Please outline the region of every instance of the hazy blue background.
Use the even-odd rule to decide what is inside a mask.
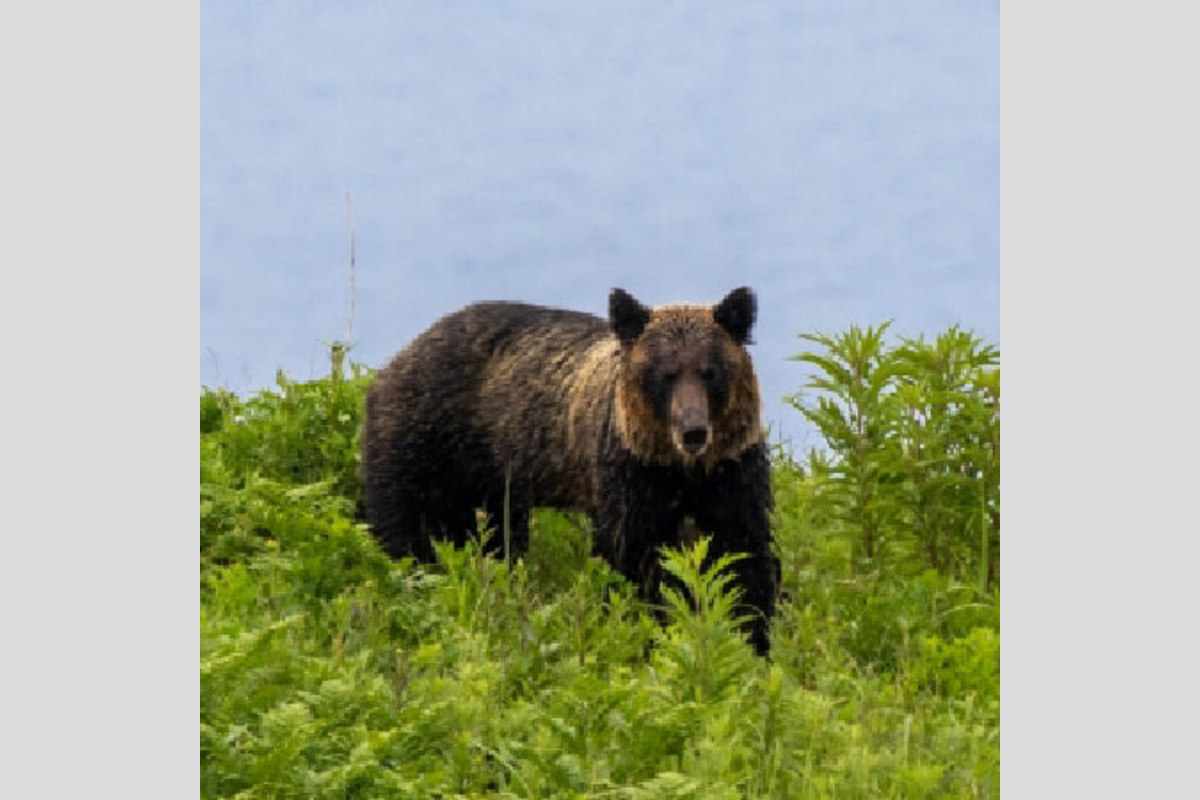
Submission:
[[[326,371],[325,342],[344,336],[348,304],[345,192],[351,192],[357,237],[357,302],[352,359],[377,366],[439,316],[477,299],[514,299],[604,313],[610,287],[623,286],[645,302],[715,301],[736,285],[752,285],[760,300],[754,355],[764,393],[766,419],[797,447],[819,443],[799,414],[778,399],[803,383],[806,369],[785,359],[803,346],[795,334],[893,320],[896,332],[934,334],[957,322],[999,344],[999,15],[996,0],[705,2],[239,2],[205,0],[201,5],[201,383],[246,392],[272,385],[277,367],[302,380]]]

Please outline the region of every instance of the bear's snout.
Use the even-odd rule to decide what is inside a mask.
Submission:
[[[708,445],[709,438],[708,399],[702,382],[697,378],[686,375],[676,384],[672,399],[672,438],[677,449],[686,456],[693,457],[700,455]]]
[[[687,456],[698,456],[705,450],[709,441],[709,428],[707,416],[703,408],[694,406],[686,409],[679,415],[677,423],[674,427],[673,436],[677,448]]]

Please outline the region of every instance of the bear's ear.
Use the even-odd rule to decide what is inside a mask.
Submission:
[[[738,344],[748,344],[750,330],[756,320],[756,298],[752,290],[747,287],[741,287],[732,291],[719,303],[713,307],[714,320],[731,335]]]
[[[638,338],[648,323],[652,312],[623,289],[616,288],[611,291],[609,299],[609,317],[610,325],[622,344],[630,344]]]

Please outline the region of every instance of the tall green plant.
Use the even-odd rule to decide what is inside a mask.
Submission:
[[[705,569],[710,537],[700,537],[692,547],[684,546],[680,549],[664,548],[662,562],[664,569],[681,583],[679,588],[664,582],[662,589],[670,625],[663,633],[662,648],[655,654],[669,670],[680,676],[685,685],[683,695],[687,700],[704,703],[714,700],[737,685],[753,664],[743,635],[736,626],[745,620],[734,612],[741,592],[733,583],[736,576],[728,567],[744,558],[745,554],[724,554]]]
[[[954,326],[934,340],[907,339],[893,352],[897,367],[897,433],[903,444],[905,470],[911,483],[913,525],[933,568],[966,578],[974,565],[981,591],[995,585],[999,535],[999,350],[983,343],[978,337]]]
[[[900,500],[895,489],[900,453],[895,435],[895,407],[887,398],[895,377],[897,365],[884,344],[884,337],[891,322],[875,327],[851,327],[849,331],[835,336],[812,333],[800,337],[824,348],[823,352],[803,352],[792,358],[815,366],[821,371],[805,386],[825,393],[816,397],[815,405],[806,403],[796,394],[787,399],[816,426],[839,458],[832,467],[835,476],[834,491],[842,498],[847,522],[859,532],[862,553],[868,560],[874,557],[880,541],[894,526]]]
[[[928,343],[924,338],[902,340],[901,345],[889,348],[884,339],[889,323],[877,327],[853,328],[839,335],[805,334],[800,337],[822,347],[793,357],[820,370],[804,387],[818,392],[812,401],[799,394],[787,398],[821,433],[831,449],[830,485],[840,517],[866,559],[874,560],[883,544],[889,548],[888,563],[930,567],[951,576],[975,578],[981,590],[995,589],[998,579],[999,523],[999,350],[955,326]]]

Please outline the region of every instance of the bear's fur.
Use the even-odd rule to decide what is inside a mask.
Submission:
[[[730,551],[749,554],[734,566],[752,620],[748,630],[759,653],[768,649],[767,624],[775,603],[779,566],[771,551],[769,462],[761,428],[758,384],[746,345],[757,306],[752,291],[741,287],[714,306],[644,306],[620,288],[611,292],[608,322],[588,314],[515,303],[480,303],[443,317],[400,352],[378,374],[367,394],[363,455],[366,514],[375,535],[389,554],[433,561],[430,536],[462,542],[475,528],[475,509],[483,508],[495,524],[510,480],[510,540],[516,554],[527,546],[529,513],[535,505],[584,511],[594,522],[596,551],[639,587],[646,600],[660,600],[658,547],[678,544],[692,527],[713,536],[710,559]]]

